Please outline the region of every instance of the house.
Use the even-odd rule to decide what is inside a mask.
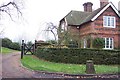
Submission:
[[[109,49],[120,48],[120,16],[119,10],[114,6],[112,2],[108,2],[108,0],[100,0],[100,8],[97,8],[99,9],[93,11],[92,6],[94,5],[90,2],[88,2],[83,4],[84,8],[84,11],[75,11],[73,10],[68,13],[65,17],[60,20],[59,27],[59,33],[58,37],[59,43],[64,44],[68,42],[69,41],[76,41],[78,43],[78,47],[83,48],[93,48],[93,39],[97,38],[101,38],[104,39],[104,49]]]

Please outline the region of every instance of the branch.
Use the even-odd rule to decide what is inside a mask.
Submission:
[[[1,6],[0,7],[0,11],[3,12],[7,13],[10,17],[12,20],[12,16],[11,15],[9,6],[11,5],[17,10],[18,14],[20,14],[22,17],[22,12],[20,10],[18,6],[15,2],[10,2]]]

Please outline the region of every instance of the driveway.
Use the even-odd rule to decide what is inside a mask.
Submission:
[[[8,54],[2,55],[2,78],[31,78],[34,73],[35,72],[26,69],[22,67],[21,63],[20,62],[20,53],[12,53]]]
[[[42,72],[36,72],[28,69],[22,66],[20,60],[20,52],[15,52],[17,53],[2,54],[4,55],[0,54],[1,63],[0,63],[2,66],[0,70],[1,74],[0,72],[0,76],[2,76],[2,78],[64,78],[69,76],[64,76],[60,74],[53,74]]]

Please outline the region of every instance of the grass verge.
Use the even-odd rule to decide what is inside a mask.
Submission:
[[[16,52],[16,50],[8,49],[10,48],[1,47],[1,53],[3,54],[7,54],[12,52]]]
[[[39,59],[33,56],[29,55],[25,56],[24,57],[21,61],[23,65],[24,66],[33,70],[43,71],[54,72],[71,73],[69,74],[85,74],[85,71],[86,65],[76,64],[68,64],[58,63],[50,62],[42,60]],[[116,65],[114,66],[110,65],[112,66],[108,65],[95,65],[95,69],[97,74],[103,74],[110,73],[108,74],[113,73],[117,73],[118,71],[118,66]]]

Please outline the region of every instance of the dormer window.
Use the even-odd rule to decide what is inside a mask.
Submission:
[[[116,18],[113,16],[103,16],[103,27],[114,28],[116,27]]]

